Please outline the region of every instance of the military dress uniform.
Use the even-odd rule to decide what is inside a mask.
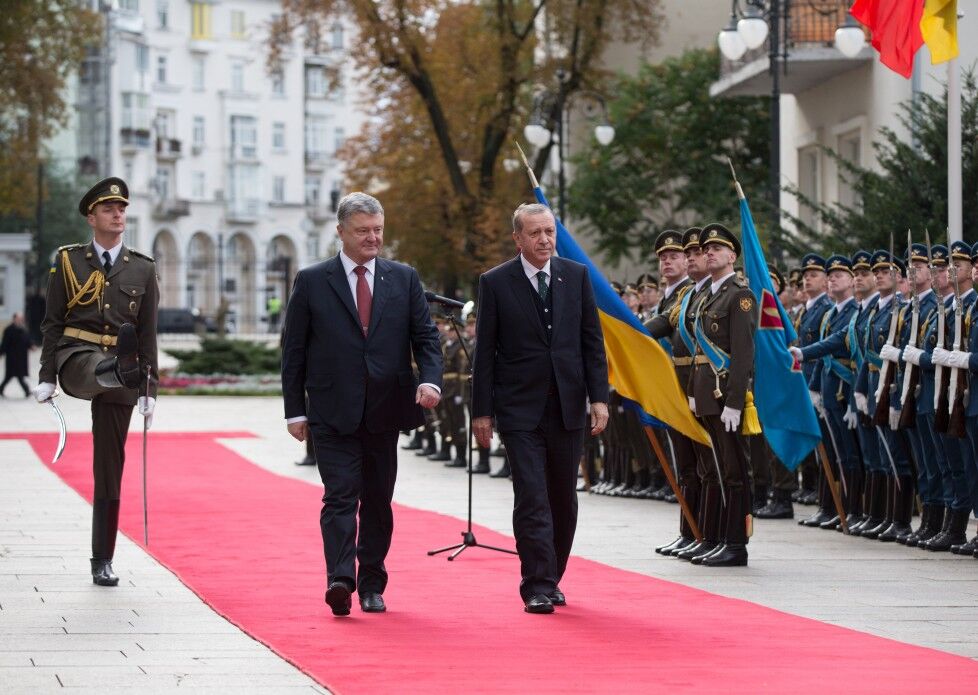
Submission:
[[[705,566],[742,566],[748,564],[747,544],[751,529],[751,478],[745,438],[741,431],[747,393],[753,372],[754,352],[754,336],[757,320],[757,309],[754,296],[747,284],[731,273],[717,287],[712,283],[705,291],[709,293],[698,306],[694,320],[697,349],[694,359],[692,392],[697,413],[710,435],[723,478],[726,500],[719,547],[710,554],[692,559]],[[700,240],[701,246],[705,248],[711,244],[723,244],[740,256],[740,243],[732,233],[720,224],[713,223],[704,227]],[[741,412],[735,431],[728,431],[722,419],[725,409]]]
[[[691,370],[693,345],[690,333],[679,328],[680,317],[688,308],[694,293],[695,285],[688,277],[684,277],[671,288],[666,288],[657,315],[645,321],[645,326],[652,336],[657,339],[673,360],[680,385],[685,388]],[[671,429],[668,434],[675,456],[680,490],[694,516],[698,514],[701,486],[698,471],[698,458],[693,441],[685,435]],[[673,230],[666,230],[656,238],[654,248],[656,255],[669,251],[685,252],[687,238]],[[680,513],[680,536],[672,542],[655,548],[656,553],[668,555],[674,550],[686,548],[695,541],[695,537],[684,516]],[[699,234],[697,230],[687,234],[691,237]]]
[[[104,586],[119,583],[111,568],[117,532],[125,445],[132,411],[140,394],[155,398],[157,378],[157,312],[159,293],[154,259],[124,246],[108,268],[91,243],[62,246],[57,252],[49,275],[45,314],[41,328],[43,336],[39,382],[60,385],[65,394],[92,402],[94,492],[93,496],[92,563],[93,581]],[[100,203],[114,201],[128,202],[128,186],[119,178],[108,178],[95,185],[81,200],[78,211],[85,217]],[[148,393],[145,386],[147,368],[149,372]]]

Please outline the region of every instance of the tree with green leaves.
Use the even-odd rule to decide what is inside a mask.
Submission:
[[[815,227],[794,216],[789,216],[797,230],[794,252],[798,256],[803,249],[815,249],[827,252],[838,250],[835,240],[845,237],[848,248],[885,249],[889,247],[890,234],[894,232],[898,249],[903,250],[907,228],[913,232],[915,240],[923,240],[923,230],[929,230],[933,243],[946,242],[948,200],[947,193],[947,98],[946,86],[940,97],[919,93],[916,104],[910,100],[900,105],[898,118],[905,131],[913,134],[913,142],[902,139],[892,128],[882,127],[873,145],[876,166],[871,169],[854,163],[825,147],[824,153],[833,159],[856,193],[856,203],[848,206],[835,203],[818,203],[804,196],[795,187],[787,189],[814,213]],[[965,239],[972,242],[978,240],[978,125],[978,83],[971,70],[962,78],[962,140],[963,226]]]
[[[669,228],[680,230],[716,220],[734,229],[740,224],[727,156],[733,160],[764,239],[766,229],[762,221],[771,217],[768,199],[769,99],[760,97],[710,98],[709,87],[719,76],[719,57],[715,50],[696,49],[654,65],[643,65],[636,76],[621,75],[608,91],[616,97],[608,102],[609,116],[616,129],[615,139],[609,146],[591,145],[574,158],[576,168],[568,199],[577,230],[593,237],[605,259],[614,264],[626,257],[638,262],[654,258],[653,242],[658,233]]]

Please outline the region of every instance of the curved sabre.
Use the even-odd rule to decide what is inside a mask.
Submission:
[[[49,398],[46,402],[52,407],[58,421],[59,429],[59,439],[56,451],[52,460],[52,464],[57,462],[60,458],[66,446],[66,424],[63,415],[53,398]]]

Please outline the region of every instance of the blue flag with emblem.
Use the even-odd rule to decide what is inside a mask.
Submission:
[[[748,204],[740,185],[736,183],[740,206],[744,271],[750,287],[758,301],[760,312],[755,338],[754,400],[764,435],[773,452],[789,470],[795,470],[801,462],[819,443],[821,434],[801,367],[788,350],[788,345],[796,339],[794,328],[778,298],[773,285]]]

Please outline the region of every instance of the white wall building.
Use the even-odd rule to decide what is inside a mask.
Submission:
[[[32,239],[30,232],[22,233],[8,233],[0,234],[0,329],[9,324],[13,315],[25,312],[26,262],[31,249]]]
[[[856,195],[843,172],[822,148],[827,148],[862,167],[877,168],[872,144],[884,126],[894,131],[907,143],[912,138],[899,121],[899,105],[912,99],[915,89],[940,98],[948,73],[948,64],[933,66],[926,44],[916,54],[914,79],[905,79],[880,63],[877,52],[867,45],[855,58],[845,58],[833,45],[834,34],[851,3],[838,0],[821,0],[815,3],[791,2],[787,72],[781,79],[780,158],[781,185],[796,187],[808,197],[818,202],[852,204]],[[735,63],[724,61],[721,78],[710,91],[716,96],[769,95],[771,91],[767,43]],[[959,69],[964,70],[978,62],[978,45],[965,39],[978,33],[978,13],[971,12],[959,21]],[[818,227],[811,210],[800,205],[795,195],[782,191],[780,198],[781,209]],[[976,230],[965,230],[964,239],[974,242]],[[851,252],[842,240],[838,252]],[[767,195],[767,191],[755,191],[753,195]]]
[[[116,0],[114,10],[95,0],[109,27],[102,50],[91,56],[81,73],[77,100],[79,168],[82,174],[121,176],[130,185],[128,244],[155,256],[161,283],[161,307],[198,308],[206,315],[213,315],[222,299],[227,300],[238,331],[261,330],[268,297],[286,299],[296,270],[320,257],[336,232],[332,206],[344,190],[342,165],[335,155],[346,137],[357,133],[363,120],[347,51],[352,27],[337,21],[317,42],[296,39],[284,54],[280,70],[268,70],[268,24],[281,7],[276,0]],[[330,85],[324,66],[338,67],[338,84]]]

